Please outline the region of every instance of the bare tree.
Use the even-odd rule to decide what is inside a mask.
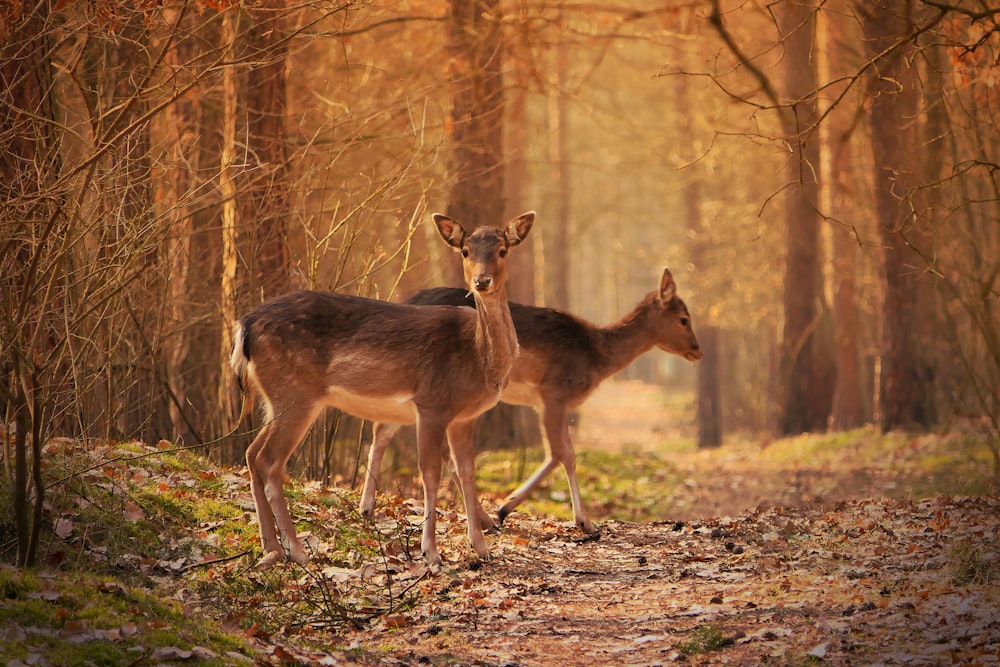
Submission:
[[[14,424],[13,444],[6,430],[3,437],[3,456],[8,477],[13,473],[13,510],[17,547],[16,562],[18,566],[32,565],[36,560],[45,491],[41,478],[41,447],[51,428],[55,394],[50,363],[55,342],[48,334],[48,322],[55,314],[52,302],[34,299],[40,287],[48,282],[42,255],[54,236],[56,210],[46,193],[58,165],[52,121],[53,114],[48,5],[40,2],[13,24],[0,25],[0,139],[7,147],[0,155],[0,228],[6,232],[0,239],[0,420]],[[14,471],[9,469],[13,453]]]

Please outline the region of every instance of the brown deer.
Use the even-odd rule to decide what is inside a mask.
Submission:
[[[656,347],[694,362],[704,356],[693,330],[686,305],[676,294],[676,285],[669,269],[664,269],[658,289],[648,294],[631,312],[615,323],[600,327],[558,310],[510,303],[510,308],[520,350],[501,400],[508,403],[529,406],[537,410],[545,434],[547,450],[546,460],[530,477],[506,498],[498,513],[500,524],[558,464],[562,464],[569,484],[575,522],[586,534],[597,531],[585,514],[576,477],[575,454],[568,427],[569,412],[584,402],[603,380],[630,364],[639,355]],[[399,426],[391,424],[375,424],[360,509],[369,518],[374,509],[378,473],[384,452]],[[405,303],[428,305],[473,305],[462,289],[434,288],[419,292]],[[478,511],[482,525],[489,527],[493,522],[481,507]]]
[[[504,229],[481,226],[471,232],[452,219],[436,213],[433,218],[443,239],[461,253],[465,280],[475,302],[475,310],[465,307],[420,307],[327,292],[299,291],[263,303],[244,316],[237,325],[231,365],[246,392],[241,422],[252,407],[255,392],[263,398],[265,422],[246,454],[264,554],[256,566],[263,570],[284,559],[283,540],[291,560],[303,564],[309,559],[296,533],[282,488],[285,465],[321,411],[329,405],[370,421],[417,425],[418,457],[424,492],[424,520],[421,547],[428,564],[434,568],[441,563],[435,540],[437,500],[445,437],[469,517],[469,539],[479,557],[489,553],[476,513],[481,510],[475,489],[472,431],[476,418],[497,403],[519,350],[506,295],[508,251],[526,238],[536,217],[531,211],[508,222]]]

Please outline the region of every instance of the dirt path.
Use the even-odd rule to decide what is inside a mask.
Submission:
[[[668,504],[670,519],[691,520],[737,515],[760,507],[795,506],[819,502],[828,507],[837,502],[857,498],[876,497],[897,491],[900,484],[889,471],[847,460],[825,465],[795,458],[777,463],[765,455],[764,444],[730,442],[717,449],[683,451],[668,454],[665,459],[683,479],[683,489],[674,492]],[[608,382],[604,383],[582,408],[573,438],[578,450],[594,449],[616,452],[650,452],[662,455],[663,441],[673,438],[695,438],[692,417],[675,414],[665,407],[662,393],[658,388],[639,382]]]
[[[493,542],[493,560],[471,565],[461,559],[467,550],[459,521],[447,533],[452,567],[421,582],[422,603],[342,638],[350,651],[298,656],[330,664],[523,666],[709,664],[888,664],[1000,664],[1000,594],[995,563],[989,584],[986,561],[1000,559],[999,498],[985,499],[932,499],[921,502],[863,501],[845,504],[832,513],[817,508],[766,511],[721,521],[687,524],[605,524],[599,540],[584,540],[573,530],[517,515]]]

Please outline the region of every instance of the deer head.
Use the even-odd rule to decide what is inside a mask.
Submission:
[[[434,214],[433,218],[440,234],[447,243],[462,255],[465,284],[475,293],[484,295],[503,288],[507,280],[507,257],[509,248],[519,245],[531,230],[535,217],[533,210],[509,221],[503,230],[487,227],[479,227],[469,234],[462,225],[450,218],[441,214]]]
[[[692,362],[702,359],[703,353],[691,325],[691,319],[685,304],[676,294],[676,285],[669,268],[664,268],[658,291],[655,298],[656,313],[655,322],[655,340],[657,347],[667,352],[681,356]]]

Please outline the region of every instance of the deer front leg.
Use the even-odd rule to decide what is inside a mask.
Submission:
[[[465,505],[469,540],[473,548],[480,557],[484,558],[489,555],[489,549],[486,543],[479,517],[483,511],[478,499],[475,482],[474,449],[473,432],[475,423],[474,419],[469,421],[452,423],[449,427],[447,433],[453,466]]]
[[[366,474],[359,508],[363,516],[369,519],[373,518],[378,483],[377,478],[381,468],[381,464],[385,451],[399,429],[400,425],[377,423],[373,425],[372,440],[369,452]]]
[[[433,420],[418,418],[417,431],[418,462],[424,494],[424,523],[421,542],[422,553],[431,569],[437,569],[442,562],[436,546],[436,509],[442,463],[442,451],[445,446],[445,424]]]

